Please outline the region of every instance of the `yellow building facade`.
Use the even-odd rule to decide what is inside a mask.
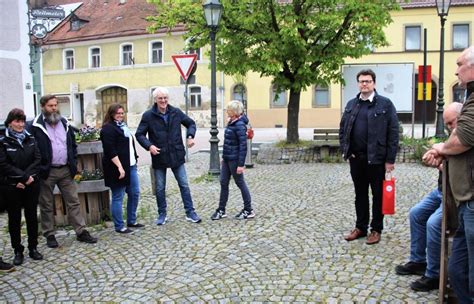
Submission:
[[[61,112],[77,124],[100,125],[105,108],[112,102],[122,102],[128,111],[127,119],[130,127],[136,127],[143,112],[150,107],[152,90],[158,86],[167,87],[170,92],[170,104],[185,108],[184,91],[185,87],[171,58],[173,54],[183,53],[184,43],[181,32],[174,32],[171,36],[163,33],[127,36],[50,44],[44,45],[42,58],[44,93],[59,95]],[[376,49],[371,54],[356,60],[347,57],[345,64],[355,66],[407,63],[412,64],[413,86],[406,88],[416,100],[418,66],[423,64],[423,29],[427,28],[427,64],[432,66],[433,88],[438,88],[439,75],[440,21],[435,7],[403,9],[392,13],[393,22],[385,30],[390,46]],[[275,99],[270,78],[261,78],[257,73],[248,73],[246,78],[237,78],[218,72],[217,79],[218,125],[222,127],[223,109],[231,99],[244,99],[252,127],[286,127],[288,95],[281,94]],[[471,5],[451,6],[445,26],[445,44],[444,99],[447,104],[462,98],[461,90],[456,87],[455,61],[464,47],[473,43],[474,0]],[[338,127],[342,109],[345,102],[343,98],[345,87],[339,84],[332,84],[327,88],[309,87],[301,94],[299,127]],[[188,92],[189,113],[201,127],[208,127],[210,123],[210,71],[206,48],[198,51],[200,57],[197,70],[189,85]],[[400,114],[402,120],[411,121],[413,113],[417,122],[420,118],[420,102],[414,101],[412,110]],[[437,94],[435,90],[432,99],[428,104],[428,122],[434,122]],[[345,79],[346,85],[355,84],[356,79]]]

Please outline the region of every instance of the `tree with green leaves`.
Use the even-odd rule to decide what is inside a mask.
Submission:
[[[256,72],[263,76],[272,77],[278,92],[290,91],[287,119],[287,143],[295,143],[299,141],[298,125],[299,121],[300,95],[302,90],[314,85],[326,86],[334,82],[343,82],[341,67],[345,58],[357,58],[370,53],[372,48],[388,45],[383,29],[392,21],[390,11],[399,9],[398,0],[221,0],[224,9],[217,36],[218,43],[216,47],[217,69],[231,75],[244,75],[250,71]],[[183,38],[194,37],[192,48],[199,48],[209,43],[209,30],[206,24],[201,1],[191,0],[147,0],[156,3],[158,15],[147,18],[151,23],[148,31],[153,32],[161,28],[166,28],[170,31],[175,28],[184,25],[187,30]]]

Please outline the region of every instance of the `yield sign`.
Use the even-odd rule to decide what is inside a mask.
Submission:
[[[185,82],[190,75],[194,65],[197,59],[197,54],[180,54],[178,55],[171,55],[172,59],[181,75]]]

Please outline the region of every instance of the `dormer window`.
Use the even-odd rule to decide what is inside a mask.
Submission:
[[[80,28],[81,24],[80,20],[74,20],[72,21],[71,22],[71,31],[78,31]]]
[[[73,13],[71,13],[70,22],[70,31],[76,31],[80,30],[80,29],[84,24],[88,22],[87,20],[80,19],[78,16]]]

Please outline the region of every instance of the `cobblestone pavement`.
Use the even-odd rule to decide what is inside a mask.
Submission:
[[[24,264],[11,274],[0,274],[0,302],[70,302],[74,301],[141,302],[209,302],[214,303],[237,302],[311,302],[342,303],[362,302],[373,303],[424,303],[437,301],[437,291],[427,293],[413,292],[408,286],[415,276],[397,276],[394,271],[395,265],[406,262],[409,252],[409,228],[407,214],[409,208],[436,185],[437,172],[417,164],[397,164],[395,173],[397,178],[397,215],[386,217],[382,240],[378,245],[367,246],[363,238],[349,243],[342,238],[354,225],[353,188],[347,164],[324,164],[257,165],[245,173],[250,188],[257,216],[254,220],[240,221],[231,217],[212,222],[209,217],[217,206],[220,186],[217,181],[212,182],[202,178],[208,169],[208,153],[192,154],[187,168],[196,209],[204,221],[198,224],[186,222],[178,188],[173,178],[169,177],[168,187],[169,221],[165,226],[155,226],[156,206],[149,185],[149,169],[145,166],[140,168],[142,193],[138,219],[147,226],[131,235],[121,235],[103,225],[91,228],[100,239],[96,245],[78,243],[70,229],[58,233],[59,249],[46,248],[44,237],[40,237],[39,249],[45,256],[45,260],[37,262],[26,256]],[[5,260],[11,261],[13,255],[5,227],[7,220],[6,214],[0,214],[0,246]],[[230,216],[236,214],[243,206],[238,190],[232,182],[227,212]]]

